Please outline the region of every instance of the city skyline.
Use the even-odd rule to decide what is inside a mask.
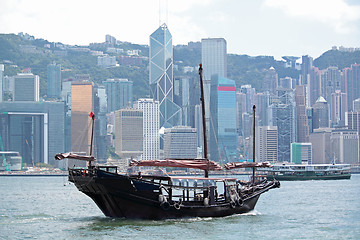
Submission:
[[[203,38],[223,37],[228,40],[228,53],[254,55],[269,55],[279,59],[284,55],[310,55],[315,58],[333,46],[358,47],[360,36],[360,3],[350,0],[330,0],[303,1],[297,0],[284,1],[278,0],[244,1],[233,1],[221,2],[217,0],[208,0],[199,2],[189,1],[145,1],[141,0],[119,3],[106,0],[101,5],[82,1],[71,2],[63,1],[54,8],[42,0],[28,1],[3,1],[0,13],[0,18],[4,24],[0,28],[0,33],[14,33],[25,32],[38,38],[46,38],[50,41],[78,45],[87,45],[93,42],[102,42],[104,34],[110,34],[122,41],[127,41],[140,44],[148,44],[148,35],[165,21],[176,37],[173,40],[174,45],[183,44],[192,41],[199,41]],[[117,13],[122,8],[122,15]]]
[[[244,153],[244,160],[250,159],[246,152],[252,147],[246,139],[252,134],[248,127],[251,123],[251,111],[253,104],[260,103],[260,112],[266,112],[266,116],[257,114],[258,125],[277,127],[277,160],[284,162],[292,158],[292,143],[308,143],[311,131],[320,127],[322,119],[327,123],[324,127],[331,127],[332,146],[337,152],[330,152],[330,156],[334,156],[342,162],[350,161],[350,157],[341,154],[345,142],[342,139],[352,136],[352,150],[351,161],[358,162],[359,133],[354,130],[349,132],[345,125],[345,110],[349,110],[346,101],[359,98],[359,64],[354,63],[340,68],[332,66],[319,70],[313,66],[313,57],[302,56],[302,64],[294,64],[297,57],[285,57],[284,67],[299,71],[299,78],[286,75],[279,78],[274,67],[268,68],[268,75],[263,76],[265,89],[257,89],[249,84],[237,86],[235,80],[225,79],[227,71],[227,41],[223,38],[203,38],[200,43],[193,44],[201,51],[201,58],[205,69],[213,69],[212,73],[204,71],[205,97],[210,106],[205,107],[212,117],[207,117],[207,123],[210,134],[210,158],[221,163],[241,159],[239,153]],[[143,110],[143,135],[143,151],[141,159],[154,159],[163,158],[168,141],[160,141],[164,129],[183,124],[181,115],[191,102],[188,79],[173,75],[173,53],[172,36],[165,23],[150,35],[149,54],[149,89],[151,99],[140,98],[135,103],[134,107]],[[119,132],[114,121],[114,111],[133,104],[132,87],[126,91],[110,92],[108,88],[116,80],[108,79],[98,86],[92,79],[91,74],[80,74],[74,78],[85,82],[71,82],[71,107],[67,104],[66,109],[71,109],[71,119],[65,118],[71,125],[71,139],[65,138],[64,142],[66,145],[71,140],[71,151],[88,153],[89,145],[89,131],[83,123],[89,120],[88,113],[94,111],[99,118],[96,132],[100,134],[96,141],[98,146],[103,152],[98,152],[97,160],[106,161],[106,146],[114,147],[114,141],[119,140],[119,134],[123,137],[124,131]],[[7,94],[14,96],[12,101],[39,101],[39,76],[32,74],[29,68],[14,76],[14,90],[7,89]],[[35,86],[27,98],[18,98],[24,93],[23,89],[29,90],[33,88],[25,88],[26,82],[20,81],[22,76],[30,76]],[[116,42],[115,37],[106,34],[106,43],[101,43],[97,46],[107,46]],[[28,145],[31,146],[43,138],[46,143],[47,136],[42,137],[40,128],[39,132]],[[49,65],[47,65],[48,78],[46,79],[48,86],[52,86]],[[86,51],[107,56],[102,52],[92,50],[90,46]],[[196,112],[187,112],[192,119],[196,122]],[[63,90],[69,91],[68,81],[64,81]],[[133,83],[125,79],[116,79],[119,83]],[[51,100],[52,94],[48,93],[42,101]],[[312,106],[310,99],[319,99]],[[108,109],[115,102],[121,105]],[[335,93],[341,97],[341,102],[335,98]],[[295,154],[297,162],[301,158],[299,154]],[[24,132],[26,139],[33,137]],[[22,118],[23,123],[27,124],[28,119]],[[96,64],[97,68],[103,68],[103,65]],[[122,152],[115,147],[115,153]],[[42,131],[47,132],[47,124]],[[353,93],[349,98],[346,93]],[[308,157],[307,162],[313,162]],[[66,49],[70,46],[61,46]],[[47,163],[46,157],[43,162]],[[85,137],[81,137],[83,132]]]

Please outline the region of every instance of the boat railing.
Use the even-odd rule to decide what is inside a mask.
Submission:
[[[69,176],[75,177],[73,176],[89,177],[93,177],[95,174],[93,169],[86,169],[82,168],[76,169],[78,168],[72,168],[74,169],[69,169]]]
[[[159,185],[159,194],[163,195],[168,201],[193,202],[198,202],[209,201],[210,204],[213,203],[225,202],[229,200],[229,191],[235,189],[236,192],[238,189],[236,184],[229,183],[225,182],[218,182],[222,186],[217,186],[215,181],[205,181],[204,184],[195,181],[190,183],[186,181],[186,184],[178,184],[182,181],[173,181],[173,179],[168,179],[162,178],[162,181],[154,181],[149,179],[145,178],[137,179],[145,182]]]
[[[209,204],[214,204],[215,202],[219,203],[223,202],[227,202],[230,200],[230,196],[232,192],[238,192],[238,183],[233,184],[225,181],[212,182],[208,181],[205,185],[196,184],[196,186],[190,186],[178,185],[170,184],[166,186],[172,189],[172,199],[180,199],[183,201],[199,201],[197,202],[209,201]]]
[[[69,174],[73,176],[92,177],[96,176],[96,172],[97,170],[101,170],[112,173],[117,173],[117,166],[108,166],[104,165],[104,166],[95,166],[87,168],[73,168],[69,169]]]

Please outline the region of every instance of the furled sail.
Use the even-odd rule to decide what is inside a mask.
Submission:
[[[96,161],[96,158],[94,156],[90,156],[80,155],[73,153],[70,152],[66,153],[60,153],[55,155],[55,159],[57,160],[61,160],[65,158],[69,158],[78,160],[91,161]]]
[[[130,162],[130,166],[149,166],[168,167],[192,168],[204,170],[222,170],[221,166],[213,161],[204,159],[167,159],[163,160],[133,160]]]
[[[231,162],[226,164],[225,165],[224,167],[228,170],[236,168],[268,168],[273,166],[270,163],[266,162]]]

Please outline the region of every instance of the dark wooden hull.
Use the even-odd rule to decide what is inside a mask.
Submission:
[[[173,204],[165,207],[160,204],[157,195],[145,189],[140,190],[135,186],[142,183],[126,175],[114,174],[101,171],[97,171],[97,175],[93,176],[69,175],[69,180],[75,184],[78,189],[92,199],[106,216],[113,217],[120,217],[136,219],[161,219],[199,217],[220,217],[249,212],[253,210],[261,194],[271,188],[278,187],[270,185],[266,188],[261,189],[244,198],[242,204],[235,205],[228,202],[218,203],[205,206],[203,201],[187,203],[183,202],[175,207]]]

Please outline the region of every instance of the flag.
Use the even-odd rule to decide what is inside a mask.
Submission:
[[[90,118],[94,119],[95,118],[95,114],[91,111],[91,113],[89,115]]]

